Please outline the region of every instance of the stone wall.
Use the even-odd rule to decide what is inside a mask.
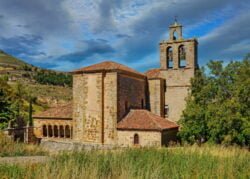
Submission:
[[[85,115],[86,106],[85,108],[86,102],[85,98],[87,91],[87,75],[81,74],[74,74],[73,77],[73,117],[74,127],[73,136],[74,140],[79,141],[83,140],[83,132],[85,119]]]
[[[106,73],[102,72],[100,73],[87,73],[80,75],[74,75],[74,85],[73,89],[74,107],[73,117],[74,121],[74,125],[76,129],[74,138],[76,141],[92,143],[103,143],[112,144],[116,142],[117,136],[116,132],[117,118],[117,72],[112,72]]]
[[[167,49],[168,47],[172,47],[173,53],[173,69],[178,69],[179,67],[178,61],[179,57],[179,53],[178,51],[180,46],[183,45],[184,45],[186,53],[186,62],[187,60],[186,68],[192,68],[197,67],[197,49],[198,41],[197,43],[196,39],[189,39],[187,40],[179,40],[173,41],[175,40],[162,41],[160,44],[160,59],[161,69],[167,69]]]
[[[155,146],[153,147],[161,146],[161,132],[153,131],[134,131],[118,130],[118,145],[122,147],[130,147],[134,146],[134,135],[137,134],[138,134],[139,138],[139,146],[143,146],[141,147],[148,146]]]
[[[96,73],[92,74],[83,74],[86,75],[86,86],[83,86],[87,89],[83,89],[83,92],[85,92],[84,103],[84,108],[79,110],[84,110],[83,115],[84,115],[83,119],[79,125],[83,125],[83,140],[81,140],[85,142],[98,143],[102,143],[102,129],[102,117],[103,103],[102,99],[103,85],[103,77],[102,73]]]
[[[48,118],[40,119],[34,118],[34,128],[33,126],[34,135],[38,138],[42,139],[43,138],[47,138],[55,140],[62,140],[66,138],[65,132],[66,126],[68,126],[67,129],[69,129],[69,138],[72,138],[73,132],[73,123],[72,119],[54,119]],[[52,136],[49,136],[48,131],[48,127],[51,126],[52,132]],[[47,130],[47,134],[48,135],[44,136],[43,131],[44,130],[43,127],[45,126]],[[58,131],[56,136],[54,132],[55,127],[56,127]],[[63,129],[64,133],[62,136],[62,131],[60,135],[60,127]]]
[[[182,112],[185,108],[185,103],[186,105],[185,99],[188,94],[188,90],[191,86],[190,81],[194,76],[197,65],[197,46],[198,42],[194,39],[190,39],[186,40],[182,39],[175,40],[169,39],[171,40],[160,42],[160,50],[161,74],[160,76],[166,80],[165,99],[165,104],[163,105],[168,105],[169,111],[168,118],[172,120],[177,121],[180,119]],[[179,47],[184,44],[186,55],[186,67],[182,68],[179,67]],[[172,47],[173,53],[173,68],[167,68],[167,51],[168,47]]]
[[[165,104],[164,95],[165,95],[164,90],[164,81],[161,79],[152,79],[148,80],[149,100],[149,108],[151,112],[160,116],[164,117],[164,102]]]
[[[107,144],[116,144],[117,138],[117,129],[116,131],[117,123],[117,73],[115,72],[111,73],[110,71],[110,73],[106,73],[104,80],[104,143]]]
[[[146,106],[146,79],[141,77],[136,77],[130,76],[123,74],[119,74],[118,77],[118,122],[128,113],[130,108],[138,109],[145,108]]]

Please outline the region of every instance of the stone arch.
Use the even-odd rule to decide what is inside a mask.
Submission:
[[[65,136],[64,126],[60,125],[59,128],[59,133],[61,138],[64,138]]]
[[[42,129],[43,133],[43,137],[47,137],[48,136],[47,131],[47,126],[45,125],[43,125]]]
[[[48,125],[48,137],[53,137],[53,130],[51,125]]]
[[[54,131],[54,137],[59,137],[59,132],[57,124],[56,126],[55,124],[53,129]]]
[[[69,125],[66,125],[65,130],[65,136],[66,138],[70,138],[70,132],[71,134],[70,129]]]
[[[173,40],[177,40],[179,36],[178,32],[175,30],[173,32]]]
[[[167,68],[173,68],[173,49],[171,46],[167,48]]]
[[[134,145],[139,145],[139,136],[136,132],[136,134],[134,134],[134,142],[133,140]]]
[[[180,45],[178,49],[178,55],[179,61],[178,59],[179,68],[185,68],[187,64],[186,59],[186,50],[184,45]]]

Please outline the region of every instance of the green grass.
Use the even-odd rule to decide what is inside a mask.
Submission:
[[[77,178],[155,178],[153,179],[162,178],[250,178],[250,153],[246,150],[235,148],[226,148],[215,146],[208,146],[200,147],[194,146],[190,147],[165,148],[159,149],[150,148],[138,149],[129,149],[110,151],[85,151],[60,154],[53,157],[50,161],[45,164],[41,164],[21,166],[16,165],[8,166],[0,166],[0,176],[5,176],[8,178]]]

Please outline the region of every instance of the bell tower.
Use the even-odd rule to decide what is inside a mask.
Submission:
[[[195,71],[198,67],[197,60],[197,49],[198,43],[196,39],[194,38],[189,39],[185,39],[182,34],[182,25],[175,20],[174,24],[169,26],[169,39],[161,41],[159,45],[160,47],[160,62],[161,66],[160,69],[161,77],[165,79],[166,84],[165,89],[165,98],[164,111],[165,117],[175,121],[178,121],[185,107],[185,99],[188,94],[188,90],[191,84],[190,83],[191,78],[194,77]]]

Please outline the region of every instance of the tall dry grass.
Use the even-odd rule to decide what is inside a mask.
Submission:
[[[20,166],[15,165],[9,166],[0,166],[0,176],[4,176],[7,178],[52,178],[56,179],[73,178],[133,178],[208,178],[250,178],[250,155],[248,151],[234,147],[226,148],[218,146],[205,146],[201,147],[193,146],[186,146],[188,147],[165,148],[157,149],[153,148],[135,149],[129,149],[110,151],[83,151],[79,152],[63,153],[53,157],[51,159],[48,163],[43,164]]]
[[[15,142],[8,138],[0,131],[0,157],[13,156],[26,156],[41,155],[45,155],[46,153],[45,151],[41,149],[38,145],[29,145],[19,142]]]

